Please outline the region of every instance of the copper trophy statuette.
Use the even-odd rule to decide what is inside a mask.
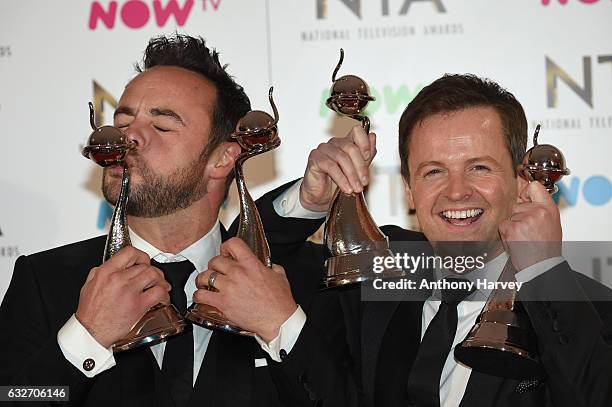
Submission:
[[[363,193],[345,194],[338,189],[331,204],[325,227],[324,243],[332,256],[326,261],[327,275],[322,284],[326,287],[332,287],[380,278],[399,277],[406,275],[402,270],[395,268],[389,268],[377,273],[373,271],[374,256],[391,256],[388,239],[377,226],[368,211]],[[362,113],[369,102],[374,100],[364,80],[354,75],[346,75],[336,79],[336,75],[343,61],[344,51],[340,49],[340,59],[332,75],[333,84],[331,90],[331,94],[326,103],[327,107],[341,115],[360,121],[365,131],[369,134],[370,124],[369,118]]]
[[[269,91],[269,100],[274,113],[274,118],[264,111],[251,111],[242,118],[237,125],[236,131],[232,134],[232,138],[238,142],[242,149],[242,153],[237,157],[234,169],[240,204],[240,215],[237,236],[246,243],[262,263],[271,269],[272,265],[270,251],[260,216],[254,201],[249,193],[244,179],[243,168],[244,162],[250,158],[277,148],[280,144],[277,125],[279,117],[278,112],[272,97],[273,87]],[[187,314],[186,318],[209,329],[215,329],[247,336],[254,335],[250,332],[244,330],[225,318],[221,312],[216,308],[206,304],[196,304]]]
[[[483,373],[515,379],[543,379],[545,372],[539,361],[537,349],[537,339],[529,318],[521,304],[515,301],[517,292],[513,289],[497,289],[492,292],[476,322],[464,340],[456,346],[454,353],[457,360],[474,369]],[[538,124],[534,136],[534,146],[525,153],[522,164],[517,167],[517,173],[528,181],[537,181],[542,183],[550,194],[558,190],[555,183],[571,171],[566,168],[563,154],[556,147],[546,144],[538,144],[537,139],[540,128]],[[498,281],[515,281],[515,271],[510,261],[508,261]]]
[[[129,195],[130,180],[128,167],[124,161],[126,156],[135,146],[120,129],[109,125],[103,126],[98,128],[95,123],[93,104],[89,102],[90,122],[93,131],[89,137],[87,146],[82,149],[82,155],[103,167],[118,165],[123,165],[123,174],[120,192],[116,203],[105,246],[103,257],[103,263],[109,259],[121,249],[131,244],[127,222],[126,211]],[[158,304],[150,309],[131,330],[126,337],[113,345],[113,352],[119,352],[135,348],[141,345],[161,342],[168,337],[183,331],[186,325],[185,321],[173,305]]]

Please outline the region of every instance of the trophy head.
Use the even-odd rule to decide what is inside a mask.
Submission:
[[[537,125],[534,135],[534,146],[525,153],[522,163],[517,168],[518,174],[528,181],[537,181],[543,184],[549,193],[554,193],[558,191],[558,187],[555,184],[565,175],[569,175],[570,171],[566,166],[565,159],[561,151],[554,146],[547,144],[538,144],[537,139],[541,125]]]
[[[240,119],[236,127],[236,130],[231,137],[236,140],[245,152],[253,152],[251,151],[265,152],[277,147],[281,143],[278,134],[278,113],[272,97],[273,87],[269,89],[269,99],[274,112],[274,117],[265,112],[257,110],[248,112],[244,117]]]
[[[336,75],[342,63],[344,56],[344,52],[342,48],[341,51],[340,59],[333,73],[332,78],[333,83],[329,97],[326,102],[327,107],[340,114],[350,116],[360,115],[366,107],[370,101],[374,101],[376,99],[370,95],[368,86],[364,80],[354,75],[345,75],[336,79]]]
[[[128,139],[127,135],[119,129],[113,126],[107,125],[96,128],[94,117],[93,103],[89,102],[90,116],[90,123],[93,131],[89,137],[87,145],[82,150],[82,156],[90,159],[102,167],[106,167],[122,163],[127,153],[135,144]]]

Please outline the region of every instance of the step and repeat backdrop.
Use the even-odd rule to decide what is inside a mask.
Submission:
[[[0,2],[0,191],[0,299],[7,288],[16,257],[105,233],[112,210],[103,200],[100,191],[101,170],[78,153],[90,132],[87,102],[94,101],[101,122],[108,123],[125,84],[135,75],[134,64],[140,60],[149,37],[176,32],[202,36],[221,52],[221,59],[250,96],[254,108],[268,111],[267,88],[273,84],[280,113],[279,127],[282,144],[277,150],[249,161],[245,169],[253,196],[259,196],[276,185],[301,176],[310,150],[331,137],[344,135],[355,122],[332,114],[324,105],[341,46],[345,51],[345,62],[339,74],[352,73],[365,78],[377,100],[368,107],[373,129],[378,135],[378,154],[372,168],[373,181],[366,199],[378,224],[392,223],[417,229],[418,225],[405,206],[397,150],[397,122],[404,107],[420,89],[444,73],[471,73],[492,78],[514,93],[526,109],[531,132],[541,122],[540,142],[555,144],[563,151],[572,174],[562,180],[556,199],[561,208],[565,239],[612,241],[612,20],[612,0],[120,0],[65,0],[57,2],[42,0],[7,0]],[[221,215],[228,224],[237,211],[235,190]],[[600,264],[612,271],[612,257]]]

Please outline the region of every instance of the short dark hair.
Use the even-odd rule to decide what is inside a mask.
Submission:
[[[199,74],[214,85],[217,92],[216,103],[212,115],[210,138],[202,153],[204,159],[212,151],[223,142],[228,141],[230,135],[235,129],[238,122],[251,108],[250,101],[242,86],[238,85],[226,70],[227,65],[221,65],[218,52],[214,49],[207,48],[204,38],[175,33],[170,36],[160,36],[150,39],[142,60],[142,65],[137,64],[135,69],[139,72],[158,66],[176,66]],[[226,193],[233,179],[233,171],[226,181]]]
[[[441,113],[448,113],[475,107],[491,107],[495,109],[500,117],[507,146],[511,156],[514,168],[520,163],[526,150],[527,140],[527,120],[522,106],[512,94],[493,81],[470,74],[446,74],[421,90],[405,109],[400,119],[399,126],[399,150],[402,176],[408,183],[409,179],[408,157],[409,153],[409,142],[413,129],[428,117]]]

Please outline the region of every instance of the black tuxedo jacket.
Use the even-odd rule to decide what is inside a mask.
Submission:
[[[273,378],[285,403],[296,406],[409,406],[406,389],[409,374],[420,345],[422,308],[428,294],[422,293],[419,298],[408,301],[362,302],[360,286],[355,285],[340,289],[326,290],[318,294],[307,311],[308,319],[294,347],[280,364],[269,360]],[[570,406],[612,406],[612,296],[609,289],[575,272],[565,262],[522,286],[521,292],[528,298],[537,298],[537,291],[559,298],[575,298],[576,302],[546,301],[523,301],[524,306],[536,331],[540,356],[548,377],[540,382],[506,379],[473,371],[461,402],[461,407]],[[391,241],[424,240],[424,235],[394,226],[381,227]],[[264,220],[278,229],[292,230],[296,238],[300,220],[284,218],[266,211],[270,217]],[[319,273],[321,256],[312,254],[311,268]],[[302,258],[299,246],[293,246],[296,258]],[[312,253],[318,249],[308,242],[306,250]],[[288,261],[285,268],[290,271],[294,263]],[[305,268],[303,263],[294,266]]]
[[[153,406],[158,405],[160,372],[158,365],[149,349],[142,347],[115,355],[117,365],[93,378],[87,378],[64,358],[57,342],[57,332],[77,309],[80,290],[91,268],[100,265],[106,236],[95,238],[31,255],[18,257],[10,285],[0,308],[0,385],[70,385],[70,406]],[[281,406],[276,390],[271,380],[268,367],[255,367],[255,358],[264,358],[265,354],[254,339],[215,331],[212,336],[189,404],[196,407],[212,406]],[[287,272],[296,300],[305,307],[318,285],[319,277],[311,273],[298,274]],[[274,262],[283,264],[274,257],[295,251],[293,242],[298,240],[285,231],[275,235],[272,228],[269,237]],[[271,208],[273,200],[282,189],[264,195],[260,200],[265,208]],[[300,234],[316,231],[319,222],[305,222],[299,230]],[[235,221],[229,235],[234,235],[237,225]],[[224,231],[224,240],[229,234]]]

